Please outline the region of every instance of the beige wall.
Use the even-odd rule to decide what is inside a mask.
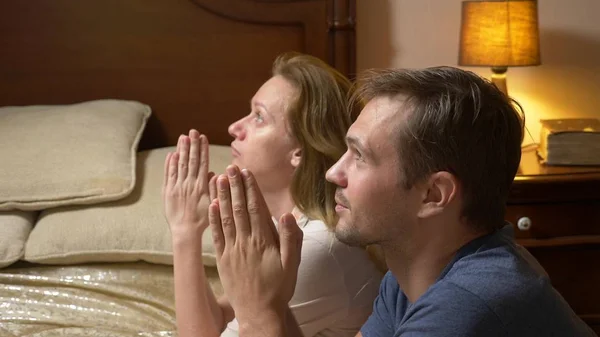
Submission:
[[[542,66],[509,69],[507,80],[509,94],[519,101],[525,109],[528,128],[537,142],[539,138],[539,118],[579,117],[600,117],[600,0],[538,0],[541,41]],[[396,67],[417,68],[438,65],[457,65],[458,42],[459,38],[461,0],[357,0],[357,65],[359,70],[376,67]],[[485,76],[491,75],[489,68],[467,68]],[[530,143],[532,139],[527,136],[523,143]]]

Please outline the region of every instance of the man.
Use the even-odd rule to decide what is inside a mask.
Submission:
[[[347,134],[348,152],[327,172],[327,179],[338,186],[336,211],[340,219],[334,233],[340,241],[359,246],[378,244],[383,248],[389,270],[383,281],[371,315],[358,336],[595,336],[592,332],[574,313],[565,301],[553,288],[537,262],[513,241],[503,220],[508,191],[519,166],[523,133],[523,120],[515,104],[490,83],[472,73],[448,66],[421,70],[387,70],[371,72],[360,86],[358,98],[368,103]],[[294,285],[299,256],[301,234],[291,216],[283,215],[277,235],[251,173],[242,170],[242,175],[222,176],[217,181],[219,196],[210,206],[209,215],[217,253],[218,266],[224,289],[229,294],[240,323],[240,336],[301,336],[287,307]]]

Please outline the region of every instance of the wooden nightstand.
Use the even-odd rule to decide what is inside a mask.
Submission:
[[[507,208],[506,219],[513,224],[518,242],[525,246],[540,262],[549,274],[553,284],[575,311],[582,318],[600,335],[600,167],[552,167],[539,164],[534,151],[523,151],[520,167],[512,187]]]

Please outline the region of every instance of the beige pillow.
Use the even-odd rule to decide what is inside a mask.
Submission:
[[[99,205],[83,206],[72,206],[50,209],[42,212],[27,241],[24,259],[31,262],[50,264],[71,264],[87,262],[123,262],[140,260],[162,264],[172,264],[172,246],[170,232],[164,216],[161,194],[165,156],[170,151],[174,151],[175,147],[169,147],[140,152],[138,156],[137,172],[138,182],[133,192],[124,199]],[[216,173],[222,173],[231,161],[231,151],[228,146],[210,145],[210,169]],[[216,266],[211,233],[207,230],[203,237],[203,261],[205,265]]]
[[[0,210],[40,210],[57,206],[79,204],[90,204],[120,199],[131,193],[135,183],[135,155],[139,141],[151,112],[149,106],[133,101],[109,100],[98,100],[69,105],[13,107],[0,107],[0,158],[3,158],[0,173]]]
[[[23,257],[25,243],[30,233],[37,214],[36,212],[12,211],[8,211],[6,212],[0,212],[0,268],[8,266],[15,262]]]

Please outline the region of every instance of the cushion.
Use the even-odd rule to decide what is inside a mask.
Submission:
[[[11,107],[0,107],[0,158],[3,158],[0,173],[0,210],[38,210],[65,205],[98,203],[123,198],[132,192],[135,182],[135,155],[139,141],[151,112],[149,106],[133,101],[111,100],[98,100],[68,105]]]
[[[82,206],[71,206],[49,209],[42,212],[27,242],[24,260],[45,264],[72,264],[88,262],[127,262],[140,260],[160,264],[172,264],[172,242],[169,228],[165,220],[161,195],[164,173],[164,161],[169,151],[175,151],[174,146],[140,152],[138,156],[137,172],[138,182],[134,190],[129,196],[123,199],[98,205]],[[210,170],[221,174],[231,161],[231,151],[229,146],[210,145]],[[203,237],[203,260],[205,265],[216,266],[212,237],[208,228]]]
[[[5,212],[0,212],[0,268],[8,266],[15,262],[23,257],[24,251],[25,243],[31,230],[37,214],[36,212],[12,211]]]

